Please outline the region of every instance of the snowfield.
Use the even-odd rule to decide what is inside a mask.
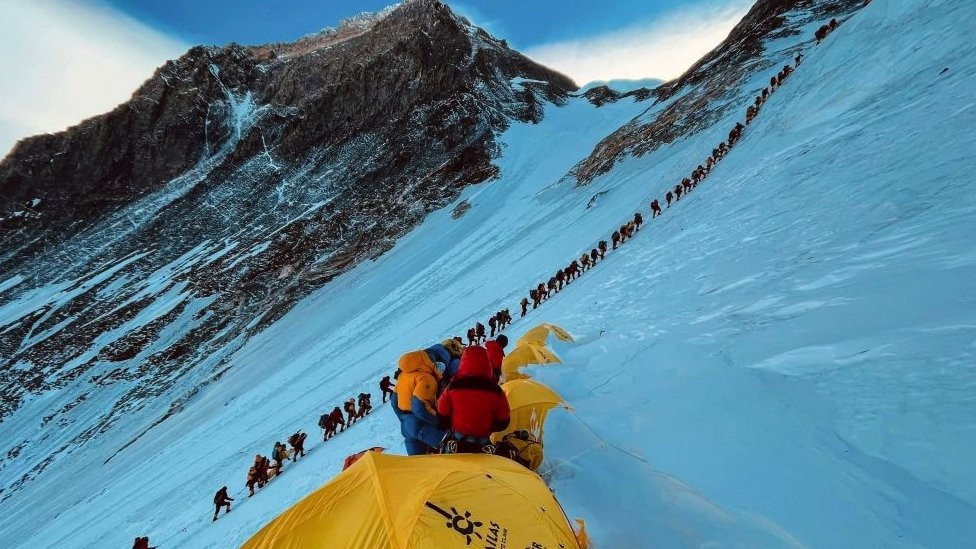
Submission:
[[[705,159],[745,112],[746,101],[716,126],[639,158],[628,158],[584,188],[558,182],[599,140],[650,106],[628,99],[596,109],[581,97],[547,110],[543,123],[515,125],[505,135],[500,180],[468,188],[461,197],[473,206],[458,221],[451,218],[452,205],[433,214],[385,255],[335,279],[243,347],[224,374],[168,419],[149,429],[166,405],[130,419],[145,435],[137,441],[109,433],[0,503],[0,545],[7,547],[125,547],[141,534],[162,548],[236,547],[289,506],[334,476],[348,454],[376,444],[403,453],[396,417],[379,399],[376,381],[390,373],[400,354],[465,331],[475,321],[507,305],[517,319],[509,332],[511,341],[541,321],[556,323],[576,335],[577,342],[553,346],[565,364],[530,369],[531,374],[560,393],[573,408],[550,413],[542,471],[571,518],[582,517],[598,547],[964,547],[976,541],[976,185],[976,94],[976,9],[966,0],[874,0],[815,48],[810,33],[777,41],[783,59],[747,84],[747,102],[790,57],[785,50],[806,42],[805,61],[781,89],[775,92],[738,144],[697,189],[652,221],[647,206]],[[520,296],[630,218],[640,208],[646,223],[638,235],[523,321],[517,318]],[[249,463],[300,427],[309,433],[310,454],[249,499],[243,484]],[[374,393],[374,414],[324,445],[316,418],[364,389]],[[33,428],[55,395],[40,395],[0,429],[4,437]],[[211,524],[213,493],[224,484],[236,499],[232,513]]]

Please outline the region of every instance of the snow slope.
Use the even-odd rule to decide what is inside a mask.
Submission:
[[[570,517],[582,516],[599,547],[701,546],[782,547],[962,547],[976,539],[976,286],[976,206],[970,173],[976,161],[975,47],[969,39],[976,11],[964,0],[875,0],[808,54],[796,74],[770,100],[740,143],[697,190],[644,228],[634,239],[511,330],[512,340],[540,320],[560,324],[579,337],[577,343],[555,348],[566,364],[531,371],[562,394],[575,410],[550,414],[544,472]],[[555,183],[605,135],[647,107],[628,99],[597,109],[581,98],[548,110],[541,125],[515,125],[506,133],[500,180],[464,190],[472,210],[453,221],[450,207],[433,214],[378,261],[363,264],[309,297],[233,356],[234,366],[173,416],[107,462],[125,441],[105,437],[91,443],[87,458],[51,465],[51,472],[0,504],[0,544],[15,547],[119,547],[144,534],[161,547],[231,547],[240,544],[273,517],[338,472],[343,456],[376,443],[401,451],[396,420],[385,405],[336,440],[312,446],[311,454],[250,500],[242,486],[249,462],[300,426],[314,434],[317,416],[349,395],[371,389],[401,353],[464,330],[474,319],[515,303],[528,288],[585,250],[703,160],[736,121],[732,116],[705,132],[624,162],[582,189]],[[224,483],[238,499],[234,512],[212,525],[211,495]],[[783,50],[813,35],[780,39]],[[757,74],[749,86],[754,92],[769,75]]]

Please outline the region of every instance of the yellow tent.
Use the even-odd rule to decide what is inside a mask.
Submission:
[[[544,346],[533,344],[521,344],[505,357],[502,364],[502,371],[506,380],[525,378],[526,376],[518,373],[518,368],[530,364],[538,364],[561,363],[561,360],[550,350]]]
[[[532,433],[537,441],[542,441],[542,430],[548,411],[556,406],[565,405],[564,400],[554,391],[548,387],[536,381],[529,379],[516,379],[505,382],[501,386],[507,397],[511,408],[511,421],[508,428],[504,431],[493,434],[492,439],[497,442],[507,433],[522,429],[526,429]]]
[[[573,337],[567,332],[557,325],[547,323],[543,323],[526,332],[516,343],[516,347],[526,344],[532,344],[542,346],[546,344],[547,337],[551,333],[557,337],[560,341],[574,341]]]
[[[368,452],[354,465],[274,519],[242,546],[246,549],[289,549],[317,547],[386,549],[503,547],[514,548],[537,547],[579,549],[576,537],[563,511],[540,476],[513,461],[497,456],[476,454],[405,456]]]

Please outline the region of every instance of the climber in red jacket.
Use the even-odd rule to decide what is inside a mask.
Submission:
[[[439,424],[442,428],[449,428],[451,432],[448,442],[444,449],[444,453],[480,453],[490,446],[490,435],[507,427],[510,421],[510,407],[506,396],[500,387],[494,380],[488,352],[484,347],[470,346],[463,353],[457,375],[440,397],[437,408]]]
[[[492,368],[495,382],[499,382],[502,370],[502,365],[505,355],[504,348],[507,346],[508,340],[507,336],[500,334],[497,339],[486,342],[485,347]]]

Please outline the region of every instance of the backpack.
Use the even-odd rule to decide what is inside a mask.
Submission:
[[[330,416],[330,414],[324,414],[319,418],[318,422],[318,426],[323,429],[327,428],[328,422],[328,420]]]
[[[529,433],[523,430],[506,434],[496,446],[496,454],[513,460],[534,471],[538,469],[542,462],[543,456],[543,451],[542,444]]]

